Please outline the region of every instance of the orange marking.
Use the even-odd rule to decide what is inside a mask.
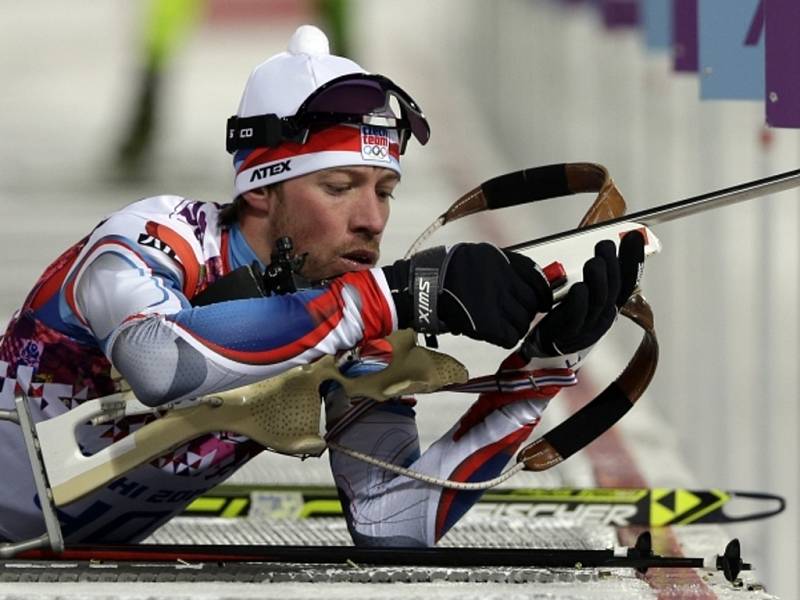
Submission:
[[[193,250],[188,242],[171,228],[153,221],[148,221],[146,225],[146,232],[151,236],[167,244],[175,253],[178,259],[179,266],[182,268],[184,275],[183,292],[187,299],[191,299],[196,294],[200,284],[201,265],[197,261]]]

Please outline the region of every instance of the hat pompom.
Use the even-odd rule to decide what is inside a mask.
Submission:
[[[316,27],[311,25],[302,25],[295,31],[290,40],[287,48],[289,53],[294,55],[303,54],[310,56],[315,56],[330,55],[329,40],[323,31]]]

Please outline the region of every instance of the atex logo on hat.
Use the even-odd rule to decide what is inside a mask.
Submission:
[[[389,135],[386,128],[366,125],[362,125],[360,134],[361,144],[361,154],[362,158],[369,161],[390,162],[389,150],[390,144]]]
[[[290,161],[289,159],[263,166],[253,170],[250,178],[250,182],[267,179],[286,172],[291,171]]]

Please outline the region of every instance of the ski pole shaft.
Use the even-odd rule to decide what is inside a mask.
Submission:
[[[631,222],[649,226],[667,222],[690,215],[800,187],[800,168],[764,178],[747,182],[734,186],[665,204],[587,226],[564,231],[507,247],[507,249],[517,251],[542,245],[555,241],[588,234],[595,229]]]
[[[301,546],[297,545],[168,545],[152,544],[128,545],[78,545],[70,547],[59,553],[42,550],[33,550],[20,554],[17,558],[42,559],[112,561],[158,561],[298,563],[311,564],[352,564],[378,566],[479,567],[561,567],[570,568],[615,567],[632,568],[642,571],[652,568],[699,568],[725,571],[726,578],[733,580],[742,569],[749,569],[750,565],[741,561],[738,540],[731,541],[723,555],[707,558],[672,557],[652,555],[649,533],[643,533],[634,547],[599,550],[585,549],[500,548],[406,547]]]

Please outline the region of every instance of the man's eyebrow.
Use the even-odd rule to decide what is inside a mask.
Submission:
[[[393,171],[382,176],[381,176],[379,181],[382,183],[387,183],[385,182],[391,181],[399,183],[401,179],[400,175]]]
[[[354,168],[342,167],[335,167],[333,168],[325,169],[322,173],[333,174],[340,173],[351,177],[358,180],[362,180],[367,177],[360,171]],[[389,170],[388,172],[382,175],[379,179],[380,184],[391,180],[398,182],[401,180],[401,176],[394,171]]]

